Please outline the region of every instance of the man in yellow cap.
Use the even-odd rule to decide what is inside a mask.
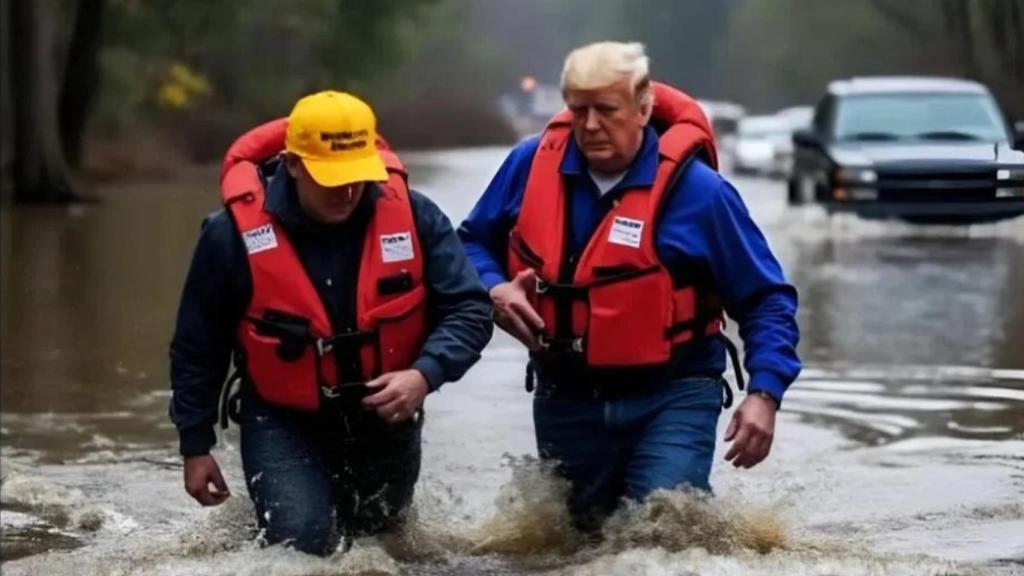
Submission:
[[[213,455],[219,395],[232,359],[239,391],[222,395],[221,423],[229,413],[240,424],[242,464],[259,525],[268,544],[285,543],[312,554],[330,554],[339,539],[384,531],[398,525],[411,501],[420,466],[420,439],[424,397],[446,382],[459,379],[477,359],[492,334],[490,300],[444,213],[429,199],[407,188],[404,166],[378,137],[371,107],[352,95],[328,91],[301,98],[287,119],[268,123],[242,136],[228,151],[220,184],[223,209],[206,218],[184,288],[171,350],[171,419],[178,427],[186,491],[202,505],[218,505],[229,496],[228,486]]]

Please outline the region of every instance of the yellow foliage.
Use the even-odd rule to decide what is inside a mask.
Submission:
[[[211,91],[210,84],[204,76],[192,70],[186,64],[176,62],[171,65],[156,91],[156,100],[160,106],[173,109],[183,109],[188,107],[198,98],[208,95]]]

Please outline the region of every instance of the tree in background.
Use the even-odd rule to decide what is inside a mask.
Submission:
[[[9,43],[12,74],[9,80],[13,102],[14,136],[13,174],[16,201],[34,203],[67,201],[76,198],[61,142],[58,113],[59,75],[53,58],[55,23],[51,4],[45,0],[11,0],[4,4],[8,11],[9,27],[5,36]]]
[[[100,74],[98,60],[102,39],[102,32],[107,0],[78,0],[68,48],[58,105],[59,127],[63,151],[70,165],[75,168],[80,165],[83,138],[87,122],[94,106],[99,84]]]
[[[396,30],[419,18],[424,7],[435,0],[377,0],[369,3],[356,0],[252,0],[245,2],[211,2],[203,0],[112,0],[110,29],[104,50],[104,102],[99,111],[99,130],[115,134],[141,118],[181,146],[192,161],[215,160],[239,132],[258,122],[286,114],[295,100],[305,94],[327,88],[359,90],[366,78],[387,73],[401,61],[408,47]],[[169,90],[178,92],[179,98],[164,99]]]
[[[77,198],[69,172],[81,162],[86,134],[95,131],[117,138],[175,138],[194,160],[213,160],[239,131],[256,122],[285,114],[299,96],[319,89],[355,87],[360,79],[396,66],[406,47],[396,40],[393,27],[417,17],[421,7],[435,0],[377,0],[371,3],[354,0],[254,0],[247,2],[184,0],[81,0],[76,2],[52,0],[12,0],[3,4],[4,58],[11,63],[11,74],[4,73],[5,114],[12,116],[14,153],[10,159],[18,202],[58,202]],[[6,94],[11,94],[12,106],[6,107]],[[138,143],[123,139],[123,146]]]
[[[1020,102],[1024,89],[1024,4],[1018,0],[941,0],[937,2],[882,0],[871,0],[872,7],[889,21],[917,39],[923,49],[931,50],[936,46],[945,53],[948,64],[947,72],[987,83],[1013,113],[1024,116],[1024,103]],[[933,12],[938,18],[928,19],[923,15]]]
[[[723,52],[723,88],[733,97],[755,108],[768,109],[816,101],[830,80],[859,75],[892,74],[958,76],[971,78],[987,83],[1011,114],[1024,115],[1024,5],[1018,0],[863,0],[856,2],[841,0],[743,0],[732,18]]]

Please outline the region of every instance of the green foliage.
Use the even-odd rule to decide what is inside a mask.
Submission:
[[[1024,112],[1024,41],[1018,0],[643,0],[302,0],[253,0],[246,2],[186,0],[109,0],[101,62],[104,81],[93,128],[108,134],[133,129],[141,122],[165,128],[198,158],[214,157],[240,129],[287,112],[300,95],[330,87],[365,95],[388,118],[410,118],[409,110],[419,110],[422,117],[466,111],[480,123],[497,122],[494,104],[500,94],[517,90],[523,75],[556,84],[566,52],[584,43],[606,39],[642,41],[648,46],[654,77],[679,85],[698,96],[732,98],[760,111],[816,100],[828,80],[858,74],[959,74],[968,71],[993,86],[1004,102]],[[970,14],[965,24],[949,20],[954,8]],[[62,0],[62,12],[69,18],[73,2]],[[449,126],[460,119],[446,116],[434,119]],[[420,133],[453,134],[420,126]]]
[[[1008,16],[1013,0],[744,0],[734,14],[722,50],[722,86],[728,95],[758,109],[769,110],[785,105],[814,102],[829,80],[857,75],[890,74],[970,76],[986,83],[1000,96],[1003,104],[1018,114],[1024,113],[1024,72],[1016,77],[1010,68],[1016,60],[997,48],[997,39],[1009,48],[1024,40],[1024,29],[1016,31]],[[958,9],[969,16],[963,19]]]
[[[246,2],[187,0],[112,0],[107,13],[107,33],[101,58],[104,76],[99,126],[113,131],[149,118],[176,125],[194,115],[206,118],[217,109],[233,119],[228,124],[240,126],[286,113],[298,96],[329,87],[342,89],[399,63],[408,46],[395,40],[394,29],[418,17],[423,7],[435,0],[305,0],[299,3],[285,0],[254,0]],[[208,89],[193,89],[205,83]]]

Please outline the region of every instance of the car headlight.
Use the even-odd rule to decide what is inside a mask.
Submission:
[[[874,170],[862,169],[856,169],[844,168],[836,171],[835,178],[837,182],[849,184],[871,184],[876,182],[878,178],[877,174]]]
[[[1013,168],[1011,169],[999,169],[996,173],[996,179],[999,181],[1024,181],[1024,168]]]

